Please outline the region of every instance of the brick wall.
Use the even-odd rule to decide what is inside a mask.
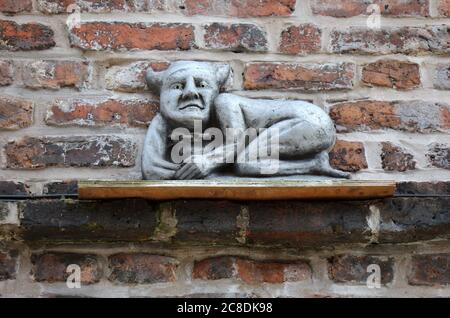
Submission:
[[[352,173],[353,179],[391,179],[403,182],[399,195],[410,197],[377,202],[319,203],[284,202],[278,210],[279,203],[174,203],[159,205],[142,201],[126,201],[122,204],[67,201],[0,201],[0,295],[47,296],[63,294],[100,296],[107,289],[113,295],[216,295],[267,296],[317,296],[386,295],[449,296],[449,220],[448,203],[450,172],[450,2],[446,0],[135,0],[86,1],[70,0],[0,0],[0,195],[19,195],[75,193],[78,178],[140,179],[140,158],[146,127],[158,110],[158,98],[147,90],[143,76],[145,68],[165,69],[172,61],[182,59],[228,62],[234,71],[226,89],[247,97],[285,98],[311,101],[328,111],[336,124],[339,139],[329,158],[333,166]],[[82,265],[84,281],[92,284],[81,290],[67,290],[62,283],[64,264],[73,259]],[[379,262],[384,274],[381,289],[369,290],[364,284],[366,263]],[[373,4],[380,6],[381,29],[368,29],[367,22]],[[142,284],[152,284],[155,289],[138,288]],[[68,12],[79,11],[81,18]]]

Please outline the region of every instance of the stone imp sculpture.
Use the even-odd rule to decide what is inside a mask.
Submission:
[[[220,93],[220,89],[226,81],[230,73],[229,65],[190,61],[178,61],[172,63],[166,71],[155,72],[151,69],[147,69],[146,78],[149,87],[160,93],[160,113],[155,116],[148,129],[142,155],[142,166],[143,178],[148,180],[199,179],[226,172],[242,177],[257,177],[303,175],[324,175],[332,177],[348,178],[349,174],[332,168],[329,163],[328,153],[336,141],[335,127],[329,116],[319,107],[313,104],[300,101],[257,99],[252,99],[228,93]],[[173,138],[173,133],[180,130],[184,133],[176,135],[178,140],[181,134],[189,141],[197,135],[202,135],[203,141],[187,153],[183,148],[183,160],[174,160],[174,150],[177,145]],[[225,134],[226,144],[216,143],[217,147],[205,147],[205,140],[212,140],[207,131]],[[261,133],[249,137],[244,146],[239,140],[248,129],[257,129]],[[261,153],[261,145],[271,148],[278,156],[274,159],[270,152]],[[269,173],[264,170],[273,165],[277,168]],[[196,127],[201,127],[199,132]]]

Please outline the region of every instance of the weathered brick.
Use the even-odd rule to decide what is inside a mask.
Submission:
[[[19,225],[18,215],[18,211],[17,202],[5,201],[1,201],[0,199],[0,225]]]
[[[97,257],[95,255],[87,254],[63,253],[44,253],[42,254],[32,254],[31,261],[33,266],[31,273],[35,281],[40,282],[54,283],[57,282],[66,282],[67,278],[72,274],[72,271],[67,272],[67,267],[72,264],[80,266],[81,272],[81,285],[87,285],[97,283],[101,279],[102,273]]]
[[[440,0],[438,4],[438,11],[440,16],[445,17],[450,17],[450,0]]]
[[[4,180],[6,181],[0,181],[0,195],[26,195],[30,194],[29,187],[28,185],[21,182],[12,181],[8,181]]]
[[[369,242],[370,233],[366,219],[370,213],[368,201],[331,202],[281,201],[274,202],[248,202],[249,220],[246,239],[248,243],[260,245],[281,245],[297,247],[312,247],[329,246],[333,244],[346,243]]]
[[[441,63],[443,64],[438,64],[435,69],[434,79],[433,77],[434,88],[446,90],[450,90],[450,63],[445,64]]]
[[[438,143],[433,143],[428,146],[428,151],[426,154],[426,156],[430,164],[435,167],[440,168],[446,169],[450,169],[450,145],[446,144]]]
[[[115,66],[109,68],[105,76],[106,87],[107,89],[125,92],[134,92],[147,90],[147,84],[145,78],[146,69],[151,68],[155,71],[163,71],[170,65],[166,62],[151,62],[141,61],[125,65]]]
[[[296,0],[233,0],[229,1],[217,0],[183,0],[183,9],[185,9],[185,14],[190,15],[210,15],[223,16],[246,17],[256,17],[279,16],[290,16],[295,9]]]
[[[288,54],[298,54],[303,55],[320,52],[321,48],[321,35],[322,33],[320,28],[313,24],[307,23],[309,24],[303,24],[296,26],[291,26],[287,27],[282,31],[281,35],[281,39],[279,47],[280,52]]]
[[[0,50],[18,51],[21,50],[25,51],[34,50],[41,50],[48,49],[55,46],[54,33],[52,29],[47,26],[37,23],[16,24],[16,22],[4,20],[0,20]]]
[[[89,67],[87,62],[75,61],[35,61],[33,62],[29,62],[24,65],[22,73],[22,78],[25,86],[31,88],[39,88],[58,89],[62,87],[74,87],[79,88],[86,87],[89,74]]]
[[[15,279],[17,274],[18,260],[18,252],[14,250],[13,251],[3,252],[0,251],[0,281]]]
[[[354,69],[354,64],[348,63],[307,64],[293,63],[250,63],[246,65],[244,72],[244,89],[294,89],[308,91],[319,91],[328,90],[349,89],[353,87]]]
[[[0,86],[5,86],[9,85],[13,83],[13,70],[12,63],[8,61],[0,61]]]
[[[45,121],[48,125],[65,126],[88,126],[95,127],[119,125],[125,127],[146,127],[151,120],[159,110],[159,102],[143,99],[131,99],[127,100],[121,99],[110,99],[98,101],[81,99],[75,100],[58,100],[48,109]]]
[[[204,26],[204,33],[205,31],[204,39],[206,48],[232,51],[235,52],[242,52],[246,51],[253,52],[264,52],[268,50],[267,44],[266,33],[263,29],[253,24],[233,24],[213,23]]]
[[[409,284],[413,285],[434,286],[446,286],[450,284],[450,254],[438,254],[434,255],[416,255],[412,256],[411,263],[411,270],[408,276]]]
[[[403,172],[409,170],[414,170],[417,162],[413,159],[413,155],[405,151],[399,147],[389,142],[382,142],[381,158],[382,168],[386,171],[398,171]]]
[[[385,285],[392,282],[394,274],[393,272],[394,260],[392,257],[375,256],[366,255],[362,256],[352,255],[336,255],[328,259],[328,275],[330,279],[337,283],[347,283],[366,284],[367,279],[372,272],[368,271],[369,265],[375,264],[380,267],[381,280],[381,284]]]
[[[111,273],[108,279],[113,282],[128,284],[146,284],[172,282],[176,281],[176,272],[178,265],[178,261],[173,258],[163,256],[140,253],[129,254],[127,253],[122,253],[120,254],[116,254],[109,257],[109,265]]]
[[[160,0],[153,1],[139,0],[110,0],[106,1],[90,0],[38,0],[37,2],[38,10],[45,13],[52,14],[72,12],[71,9],[77,5],[79,12],[101,13],[120,12],[145,12],[161,8]]]
[[[329,154],[330,158],[330,163],[334,168],[339,169],[345,171],[355,172],[368,167],[365,155],[365,151],[364,146],[361,142],[354,142],[341,140],[337,140],[334,146]]]
[[[136,157],[137,145],[130,140],[115,136],[76,136],[74,137],[25,137],[21,139],[9,142],[5,147],[6,161],[7,168],[18,169],[32,169],[48,167],[101,167],[112,166],[125,167],[134,166]]]
[[[330,116],[334,120],[338,132],[360,131],[364,131],[390,128],[403,131],[425,133],[441,131],[447,131],[450,127],[449,105],[440,103],[414,100],[412,101],[384,101],[363,100],[359,101],[345,102],[332,105],[330,112]]]
[[[32,10],[32,1],[30,0],[0,0],[0,11],[4,13],[14,14],[15,13],[24,12],[28,12]]]
[[[67,180],[65,181],[59,181],[47,183],[44,185],[43,192],[45,194],[53,195],[68,194],[78,194],[78,184],[77,180]]]
[[[17,97],[7,96],[0,96],[0,130],[7,129],[15,129],[24,128],[32,125],[33,121],[33,110],[34,106],[32,101]]]
[[[436,239],[441,238],[450,238],[450,215],[448,212],[448,207],[450,203],[450,197],[443,197],[425,197],[399,198],[385,199],[376,205],[380,213],[380,220],[379,229],[377,233],[379,243],[393,243],[412,242]]]
[[[24,239],[28,241],[82,242],[99,242],[142,241],[150,239],[157,225],[156,210],[149,201],[141,200],[88,201],[49,199],[47,200],[31,200],[23,202],[19,208]]]
[[[415,63],[393,60],[383,60],[365,65],[362,70],[362,82],[370,86],[379,86],[400,89],[412,89],[417,87],[421,84],[420,78],[419,65]]]
[[[429,196],[438,195],[450,195],[450,182],[444,182],[400,182],[396,184],[396,195],[431,195]]]
[[[193,275],[194,279],[212,280],[232,278],[239,279],[248,284],[268,283],[277,284],[285,282],[304,281],[310,281],[312,274],[311,269],[308,263],[303,261],[260,261],[244,258],[228,256],[222,256],[194,262]]]
[[[380,14],[384,16],[405,17],[415,16],[428,17],[429,15],[429,0],[350,0],[312,0],[311,5],[313,13],[319,15],[337,17],[350,17],[360,15],[364,15],[373,14],[373,9],[369,6],[374,5],[378,5]]]
[[[175,240],[180,241],[201,242],[210,244],[213,243],[231,243],[237,244],[236,238],[238,235],[239,229],[236,223],[236,219],[240,212],[240,204],[233,202],[225,201],[188,200],[190,201],[176,201],[173,206],[176,214],[177,222],[177,230]]]
[[[396,53],[409,54],[425,53],[448,54],[450,51],[450,37],[449,26],[443,25],[436,25],[425,27],[398,27],[384,28],[380,30],[376,30],[358,27],[350,27],[345,30],[333,30],[331,33],[331,52],[338,53],[377,54],[398,54]]]
[[[131,50],[135,49],[150,50],[190,50],[194,45],[194,29],[192,25],[179,23],[136,23],[114,22],[85,22],[71,28],[69,37],[72,46],[87,50]]]

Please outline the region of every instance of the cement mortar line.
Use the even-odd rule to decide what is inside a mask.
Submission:
[[[93,133],[100,135],[107,135],[112,134],[126,138],[141,137],[146,134],[146,127],[124,127],[109,125],[102,127],[79,126],[73,125],[61,126],[47,125],[42,121],[38,120],[36,124],[26,128],[15,130],[2,130],[0,133],[0,140],[8,141],[8,139],[21,137],[31,135],[39,135],[51,137],[60,136],[92,136]],[[412,141],[416,144],[427,144],[435,141],[450,142],[450,134],[445,132],[425,133],[416,133],[389,129],[391,130],[358,131],[345,133],[338,133],[338,139],[353,141],[370,141],[374,142],[403,140]]]
[[[156,13],[124,12],[90,13],[84,12],[80,13],[81,23],[88,22],[114,22],[137,23],[183,23],[199,25],[212,23],[216,22],[221,23],[246,23],[264,25],[266,26],[277,21],[281,21],[288,24],[291,23],[297,24],[308,23],[312,23],[318,26],[340,25],[340,27],[359,26],[366,27],[369,15],[362,15],[350,17],[339,18],[328,16],[302,14],[298,15],[284,16],[254,17],[239,17],[212,15],[202,15],[188,16],[183,14],[171,13],[162,11]],[[408,26],[419,27],[431,24],[446,24],[450,23],[450,19],[443,17],[397,17],[381,16],[380,22],[382,27],[397,26]],[[36,22],[40,20],[44,20],[46,25],[50,25],[57,20],[61,20],[66,21],[70,14],[44,14],[37,12],[29,14],[22,14],[11,16],[0,14],[0,19],[13,21],[20,23]]]
[[[58,180],[77,179],[85,179],[132,180],[141,179],[140,158],[136,162],[135,166],[131,168],[110,167],[106,168],[92,168],[62,167],[60,168],[50,167],[42,169],[29,170],[24,170],[0,169],[0,180],[23,180],[38,181],[58,179]],[[352,180],[394,180],[397,182],[432,182],[441,181],[450,182],[450,171],[443,169],[431,169],[420,169],[404,172],[386,172],[382,170],[366,170],[357,172],[352,174]]]
[[[359,256],[369,255],[376,256],[388,256],[417,255],[439,254],[448,252],[450,248],[450,241],[446,239],[436,239],[432,240],[403,243],[356,244],[336,244],[331,247],[324,246],[319,249],[313,247],[305,248],[285,247],[281,249],[277,246],[263,246],[243,245],[229,246],[189,245],[189,253],[186,249],[186,245],[158,242],[121,242],[111,243],[99,242],[49,245],[45,244],[34,244],[30,246],[25,242],[7,242],[10,249],[29,249],[32,253],[55,252],[64,252],[70,250],[75,253],[86,254],[95,254],[106,258],[111,255],[117,254],[126,250],[133,253],[147,253],[156,255],[160,254],[176,258],[188,258],[194,260],[199,260],[214,256],[228,256],[247,257],[257,260],[269,260],[277,259],[289,261],[307,260],[312,257],[324,259],[337,255],[348,254]]]
[[[152,60],[159,61],[173,61],[187,59],[200,60],[216,62],[225,62],[231,60],[238,60],[242,63],[251,62],[281,62],[304,63],[330,63],[345,62],[359,64],[376,61],[380,59],[396,59],[402,61],[437,63],[446,63],[450,62],[450,56],[441,54],[365,54],[344,54],[321,52],[313,54],[299,55],[295,55],[273,52],[248,52],[236,53],[224,50],[194,49],[184,51],[182,50],[171,50],[167,51],[157,50],[140,50],[138,49],[117,51],[106,50],[94,51],[96,50],[67,49],[56,47],[55,48],[41,51],[19,51],[15,52],[7,51],[0,51],[0,58],[6,59],[37,60],[78,60],[107,63],[109,62],[113,65],[119,61],[122,65],[127,62],[146,61]]]
[[[328,105],[332,105],[336,103],[348,101],[367,100],[387,101],[418,100],[448,104],[448,90],[439,90],[431,88],[420,88],[409,90],[398,90],[386,88],[360,86],[350,90],[338,90],[306,92],[301,90],[252,90],[230,89],[228,91],[238,95],[254,98],[283,99],[289,99],[312,100],[316,97],[320,97]],[[57,99],[65,99],[69,100],[84,99],[92,100],[113,99],[133,100],[144,99],[157,102],[157,97],[151,92],[147,90],[134,92],[125,92],[103,89],[84,89],[80,90],[69,88],[62,88],[58,90],[44,89],[30,89],[17,85],[4,87],[0,88],[0,94],[25,98],[34,100],[36,104],[43,103],[52,103]]]

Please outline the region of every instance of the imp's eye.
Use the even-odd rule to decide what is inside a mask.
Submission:
[[[176,83],[171,85],[171,89],[182,90],[183,88],[183,84],[181,83]]]
[[[201,81],[199,85],[200,88],[207,88],[208,86],[207,82],[203,81]]]

